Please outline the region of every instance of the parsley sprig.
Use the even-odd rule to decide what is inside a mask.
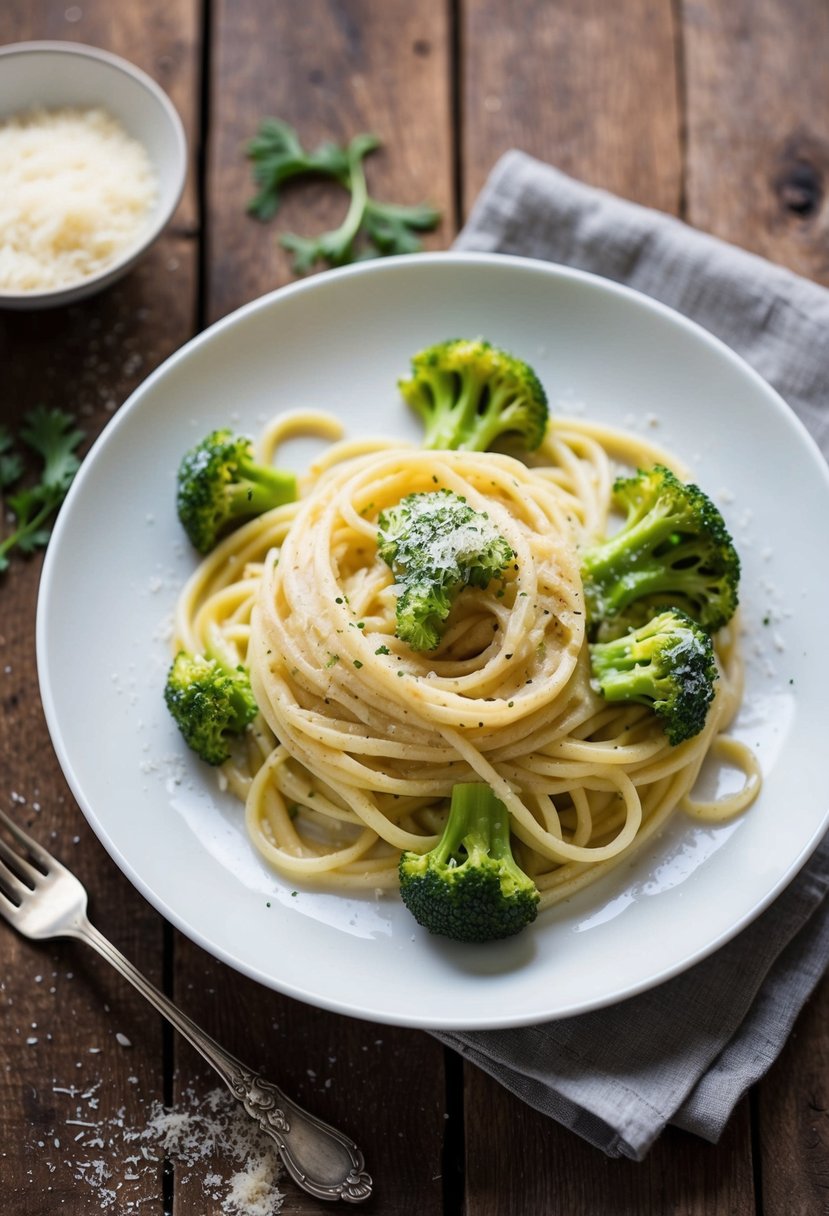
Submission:
[[[26,414],[18,438],[41,459],[40,481],[32,485],[15,489],[24,476],[25,466],[11,433],[6,426],[0,426],[0,492],[14,517],[14,527],[0,542],[0,573],[9,567],[9,555],[14,548],[23,554],[30,554],[48,544],[54,515],[64,498],[79,466],[79,461],[75,450],[84,438],[84,433],[76,428],[73,417],[60,409],[37,406]]]
[[[378,136],[367,133],[356,135],[345,148],[327,140],[311,151],[304,150],[295,129],[275,117],[263,120],[255,137],[249,141],[246,150],[258,190],[248,204],[248,211],[261,221],[270,221],[277,213],[281,202],[283,185],[294,178],[320,176],[335,181],[350,193],[350,206],[339,227],[313,237],[285,233],[279,242],[293,254],[293,269],[298,274],[307,274],[319,263],[334,267],[373,257],[417,252],[421,247],[420,233],[433,230],[440,221],[440,211],[426,203],[410,206],[379,201],[369,194],[364,167],[364,158],[381,145]]]

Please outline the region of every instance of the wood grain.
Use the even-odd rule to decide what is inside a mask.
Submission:
[[[829,282],[829,261],[826,254],[829,217],[825,195],[829,176],[829,79],[823,68],[829,47],[829,8],[799,0],[784,4],[771,0],[695,0],[683,6],[683,69],[687,116],[687,218],[689,222],[821,282]],[[796,1216],[829,1211],[829,1015],[829,987],[824,983],[803,1017],[780,1060],[756,1093],[759,1157],[757,1167],[765,1216]]]
[[[215,6],[207,191],[208,319],[213,319],[294,278],[287,253],[277,244],[280,233],[314,234],[338,225],[348,205],[345,192],[333,185],[299,183],[286,188],[284,205],[275,220],[265,225],[244,213],[253,188],[244,148],[263,117],[275,116],[293,124],[306,148],[331,139],[343,144],[360,131],[375,131],[384,145],[366,161],[369,186],[375,197],[408,205],[427,201],[443,210],[444,226],[424,240],[427,247],[443,247],[451,237],[453,226],[447,4],[433,0],[385,0],[381,6],[369,0],[288,0],[276,6],[264,0],[223,0]]]
[[[672,213],[679,211],[681,195],[681,153],[674,15],[671,0],[630,0],[618,5],[599,0],[463,0],[460,24],[463,212],[465,216],[497,157],[515,146],[587,182]]]
[[[318,231],[336,225],[343,210],[343,192],[317,184],[289,190],[276,222],[265,226],[244,215],[251,189],[250,170],[241,150],[263,116],[272,115],[291,121],[308,147],[328,138],[343,142],[359,131],[372,128],[388,143],[367,168],[376,195],[401,202],[433,201],[451,215],[451,171],[446,12],[432,3],[339,4],[324,0],[291,1],[276,7],[262,0],[215,5],[210,89],[211,105],[206,201],[208,265],[204,304],[206,319],[216,319],[240,304],[292,279],[285,254],[277,245],[278,231]],[[199,950],[182,941],[176,949],[176,992],[187,996],[191,1012],[230,1047],[322,1117],[346,1129],[361,1146],[378,1188],[365,1210],[392,1216],[442,1212],[441,1156],[444,1134],[443,1049],[423,1034],[376,1026],[315,1010],[233,975]],[[284,1212],[310,1215],[331,1210],[287,1182]],[[211,1216],[210,1199],[183,1189],[176,1197],[176,1216]],[[178,1053],[179,1086],[190,1071],[190,1052]]]
[[[829,1212],[829,1034],[829,980],[825,978],[800,1018],[786,1047],[757,1092],[760,1157],[764,1216],[806,1216]]]
[[[755,1213],[750,1158],[743,1148],[750,1135],[747,1105],[742,1107],[717,1150],[692,1136],[670,1131],[657,1143],[644,1163],[611,1159],[512,1096],[501,1091],[493,1080],[470,1068],[466,1078],[465,1099],[469,1127],[466,1212],[475,1216],[524,1216],[529,1212],[543,1216],[570,1216],[574,1213],[588,1213],[592,1216],[663,1216],[667,1213],[700,1214],[707,1216],[751,1216]]]
[[[583,179],[668,212],[826,282],[829,10],[817,0],[584,0],[280,0],[166,0],[131,6],[96,1],[8,0],[0,10],[0,43],[32,38],[70,38],[114,49],[150,72],[174,98],[190,136],[191,175],[176,219],[146,260],[118,286],[78,307],[31,315],[0,315],[0,418],[13,424],[37,401],[74,410],[90,442],[138,383],[199,326],[293,277],[276,235],[282,231],[316,232],[337,223],[346,201],[339,190],[317,184],[289,190],[277,221],[264,227],[244,214],[252,186],[243,146],[266,113],[291,120],[308,144],[374,129],[385,143],[367,167],[376,194],[403,203],[428,199],[444,209],[444,225],[426,244],[446,247],[500,153],[516,145]],[[34,651],[34,618],[40,562],[21,562],[0,584],[0,802],[70,864],[91,887],[93,920],[157,983],[173,974],[174,996],[222,1042],[359,1140],[377,1182],[376,1196],[363,1210],[390,1216],[535,1216],[790,1215],[829,1211],[829,987],[824,981],[775,1067],[735,1114],[719,1147],[669,1131],[642,1165],[610,1160],[445,1052],[425,1034],[377,1026],[317,1010],[254,985],[165,928],[106,857],[74,805],[50,747],[39,699]],[[122,1131],[144,1124],[153,1098],[208,1092],[217,1080],[188,1048],[164,1038],[157,1017],[96,957],[73,943],[33,946],[0,927],[0,1207],[16,1216],[84,1216],[102,1209],[101,1192],[83,1180],[96,1154],[113,1163],[114,1210],[162,1216],[218,1216],[223,1204],[204,1193],[205,1171],[233,1172],[226,1155],[162,1177],[157,1166],[127,1180]],[[285,1182],[284,1216],[319,1216],[332,1210]],[[206,92],[201,98],[202,18],[209,15]]]
[[[162,1212],[162,1185],[154,1164],[126,1179],[124,1129],[144,1126],[151,1102],[164,1096],[162,1026],[147,1005],[88,949],[67,942],[40,946],[18,939],[1,924],[2,978],[0,990],[0,1188],[3,1210],[21,1216],[37,1213],[98,1211],[107,1188],[118,1188],[124,1213],[132,1202],[149,1214]],[[0,418],[14,428],[26,410],[39,403],[73,412],[90,443],[137,384],[193,332],[196,288],[195,193],[192,176],[173,225],[141,264],[115,287],[79,305],[41,313],[0,315],[0,366],[3,370]],[[51,748],[40,703],[33,640],[40,559],[18,560],[0,581],[0,770],[3,774],[2,805],[75,870],[91,891],[90,912],[98,925],[155,983],[162,983],[163,925],[107,858],[69,794]],[[116,9],[102,0],[88,0],[82,7],[38,0],[5,4],[0,10],[0,43],[51,37],[85,42],[115,51],[143,67],[170,91],[192,136],[198,47],[195,2],[175,0]]]
[[[465,212],[497,154],[515,145],[587,181],[661,210],[680,213],[683,193],[678,32],[671,3],[502,5],[490,0],[466,0],[461,36],[464,131],[462,165]],[[754,1212],[748,1112],[744,1104],[721,1147],[713,1148],[677,1134],[666,1137],[641,1165],[609,1161],[597,1150],[498,1091],[491,1081],[467,1072],[467,1216],[535,1212],[550,1216],[577,1211],[607,1214],[679,1211],[690,1214]],[[543,1160],[554,1167],[536,1171],[530,1163]]]
[[[373,1197],[360,1210],[385,1216],[435,1216],[443,1211],[441,1165],[445,1105],[442,1051],[430,1038],[417,1032],[377,1025],[329,1013],[269,991],[229,970],[194,946],[177,949],[176,991],[181,1001],[229,1049],[278,1085],[314,1114],[345,1130],[360,1146],[376,1185]],[[179,1044],[176,1056],[177,1088],[196,1085],[200,1092],[209,1092],[217,1082],[190,1050]],[[282,1187],[286,1197],[281,1216],[321,1216],[332,1211],[330,1204],[312,1198],[284,1177]],[[186,1185],[177,1196],[175,1216],[221,1216],[221,1203]],[[225,1173],[229,1164],[216,1157],[209,1167]]]
[[[829,281],[829,258],[826,251],[829,223],[829,75],[824,68],[829,41],[829,7],[806,0],[694,0],[683,5],[684,74],[687,111],[687,217],[691,223],[824,283]]]

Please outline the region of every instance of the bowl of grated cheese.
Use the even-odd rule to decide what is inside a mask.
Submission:
[[[181,119],[167,95],[150,76],[121,58],[100,49],[73,43],[39,41],[0,46],[0,275],[0,308],[33,309],[72,303],[108,286],[127,272],[162,232],[178,205],[187,173],[187,146]]]

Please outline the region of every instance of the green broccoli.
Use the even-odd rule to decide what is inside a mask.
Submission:
[[[399,589],[396,608],[396,635],[416,651],[432,650],[439,644],[444,624],[459,593],[467,586],[486,588],[492,580],[502,575],[506,566],[514,557],[513,551],[486,514],[474,510],[465,499],[446,489],[409,494],[397,505],[382,512],[379,517],[378,552],[394,573]]]
[[[441,839],[432,850],[422,855],[409,851],[403,852],[399,864],[400,893],[404,903],[419,923],[431,932],[465,942],[485,942],[515,935],[536,918],[539,893],[535,883],[518,867],[511,850],[508,811],[486,784],[462,783],[453,788],[449,814]]]
[[[709,707],[713,699],[717,670],[711,637],[703,628],[683,612],[672,608],[658,615],[644,625],[619,638],[589,645],[590,660],[594,687],[609,702],[635,702],[649,706],[662,720],[666,736],[671,745],[676,745],[698,734],[703,728]]]
[[[426,427],[424,446],[431,449],[489,450],[500,437],[519,442],[528,451],[537,450],[545,434],[549,413],[546,393],[536,374],[525,362],[482,339],[457,339],[438,343],[416,354],[411,361],[411,378],[398,381],[402,397],[420,415]]]
[[[581,566],[587,612],[593,636],[611,634],[615,620],[618,632],[642,623],[664,607],[678,607],[712,633],[729,621],[737,608],[740,561],[720,511],[698,486],[681,482],[668,468],[657,465],[615,482],[613,494],[614,503],[628,514],[620,529],[609,538],[584,550]]]
[[[178,516],[192,544],[202,554],[209,553],[223,534],[244,521],[272,508],[294,500],[297,496],[296,476],[292,473],[264,466],[256,461],[251,441],[226,429],[218,429],[209,434],[182,457],[177,476],[177,504]]]
[[[219,658],[195,654],[182,649],[176,656],[168,672],[164,692],[165,702],[189,747],[210,765],[221,765],[230,755],[226,736],[241,736],[258,711],[246,669],[242,666],[232,668]]]

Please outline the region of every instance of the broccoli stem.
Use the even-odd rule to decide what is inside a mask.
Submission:
[[[652,552],[660,544],[670,539],[677,532],[677,520],[670,514],[663,515],[650,511],[638,521],[624,526],[615,534],[602,543],[600,551],[595,555],[591,554],[591,572],[602,574],[614,571],[620,563],[626,566],[630,563],[632,556],[634,561]]]
[[[436,426],[428,434],[428,446],[438,449],[456,447],[461,450],[487,450],[504,429],[504,413],[509,408],[512,390],[503,386],[485,384],[482,378],[468,372],[461,377],[460,392],[456,402],[439,415]],[[451,397],[451,387],[446,392],[447,397]]]
[[[601,615],[614,616],[625,611],[632,602],[646,597],[667,593],[705,594],[705,580],[701,579],[695,558],[700,556],[693,551],[694,538],[687,538],[685,555],[681,551],[683,538],[678,521],[673,514],[651,510],[639,520],[625,526],[603,543],[599,551],[591,553],[589,561],[590,578],[593,584],[599,584],[609,576],[617,581],[602,596]]]
[[[609,702],[634,702],[642,698],[651,699],[655,694],[654,676],[649,664],[642,665],[638,671],[634,662],[626,666],[620,661],[616,669],[603,668],[601,687],[601,695]]]
[[[462,844],[471,857],[476,853],[489,854],[493,859],[511,858],[509,816],[505,806],[494,794],[488,785],[481,783],[459,783],[453,787],[452,798],[448,828],[436,856],[444,864]]]
[[[296,496],[296,479],[295,474],[261,465],[254,461],[242,458],[238,462],[238,468],[243,480],[236,483],[229,483],[226,491],[234,512],[238,514],[258,515],[274,507],[294,500]]]
[[[472,440],[471,434],[476,416],[481,386],[477,378],[468,373],[460,377],[460,390],[456,401],[447,408],[441,408],[436,416],[437,426],[428,433],[428,446],[436,449],[451,448],[455,446],[468,447]],[[448,384],[443,386],[441,396],[451,403],[453,392],[453,375],[447,374]],[[464,438],[459,442],[459,434]]]
[[[491,392],[484,411],[478,413],[478,417],[473,419],[470,424],[474,432],[474,437],[467,441],[472,450],[488,450],[494,441],[504,429],[504,416],[509,409],[512,389],[500,387],[495,387]]]

